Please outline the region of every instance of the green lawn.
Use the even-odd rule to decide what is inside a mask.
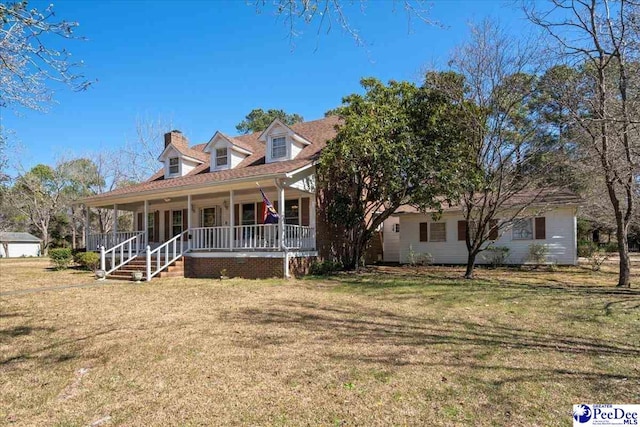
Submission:
[[[98,286],[0,297],[0,425],[38,425],[85,426],[102,419],[104,425],[323,425],[327,426],[376,425],[470,425],[491,426],[570,425],[572,403],[638,403],[640,399],[640,290],[621,290],[613,287],[616,275],[572,268],[556,271],[480,270],[476,281],[462,281],[460,268],[378,268],[364,273],[286,281],[163,279],[143,284],[116,282]],[[92,283],[88,273],[46,271],[46,264],[0,260],[0,291],[33,287],[24,282],[44,275],[52,283],[67,283],[70,276],[80,283]]]

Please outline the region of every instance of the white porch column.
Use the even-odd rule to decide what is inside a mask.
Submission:
[[[84,247],[88,250],[90,232],[90,208],[86,205],[84,206],[85,210],[85,217],[84,238]],[[95,251],[95,248],[90,249]]]
[[[144,203],[143,223],[144,239],[144,247],[146,247],[149,245],[148,226],[148,220],[149,204],[148,200],[145,200]],[[159,224],[154,224],[154,227],[159,227]]]
[[[284,214],[285,208],[285,196],[284,185],[277,183],[278,195],[278,216],[279,218],[278,223],[281,246],[283,250],[285,246],[285,232],[284,227],[285,223],[284,218],[285,212]]]
[[[187,197],[187,229],[189,230],[192,226],[192,196],[189,194]],[[187,249],[190,250],[191,248],[191,241],[190,234],[188,231],[187,236]]]
[[[113,246],[117,245],[119,242],[117,241],[118,225],[118,205],[114,203],[113,208]]]
[[[284,278],[290,278],[289,267],[289,254],[286,248],[285,241],[285,235],[286,237],[285,228],[285,194],[284,183],[276,181],[276,186],[278,190],[278,222],[280,241],[280,248],[284,251],[283,264]]]
[[[229,240],[229,251],[233,251],[235,236],[235,228],[234,230],[235,222],[235,213],[234,194],[234,190],[230,190],[229,201],[229,210],[230,216],[229,223],[230,227]]]
[[[317,234],[316,225],[316,214],[317,216],[316,207],[316,194],[315,192],[310,195],[309,214],[309,225],[311,228],[311,239],[312,239],[311,243],[314,250],[316,249],[316,232]]]

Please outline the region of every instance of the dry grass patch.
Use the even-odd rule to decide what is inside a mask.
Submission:
[[[41,258],[0,258],[0,292],[7,292],[35,288],[92,283],[95,278],[92,272],[76,268],[70,268],[66,270],[58,271],[54,271],[51,262],[47,257]]]
[[[478,281],[462,281],[457,269],[433,268],[419,271],[389,268],[361,274],[295,281],[271,281],[163,279],[139,285],[126,283],[0,298],[0,424],[84,426],[101,419],[110,425],[489,425],[569,425],[571,404],[581,402],[637,402],[640,396],[640,291],[585,283],[579,271],[559,271],[538,284],[535,273],[482,270]]]

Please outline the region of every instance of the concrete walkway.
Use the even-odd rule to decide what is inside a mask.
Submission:
[[[123,281],[115,281],[105,280],[103,281],[97,281],[93,283],[86,284],[72,285],[67,285],[52,287],[31,288],[27,289],[16,290],[4,292],[0,292],[0,297],[4,296],[8,296],[26,294],[49,291],[53,291],[69,289],[76,288],[86,288],[103,286],[105,285],[119,283],[127,283]]]

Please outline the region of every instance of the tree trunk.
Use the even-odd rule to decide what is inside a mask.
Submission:
[[[617,287],[621,287],[630,288],[630,262],[626,229],[623,224],[618,224],[617,231],[619,259],[620,257],[619,266],[619,277]]]
[[[72,249],[75,250],[77,245],[76,244],[77,234],[75,221],[72,217]]]
[[[468,254],[466,269],[464,277],[466,279],[472,279],[474,278],[474,274],[475,260],[478,252],[476,251],[469,251]]]

